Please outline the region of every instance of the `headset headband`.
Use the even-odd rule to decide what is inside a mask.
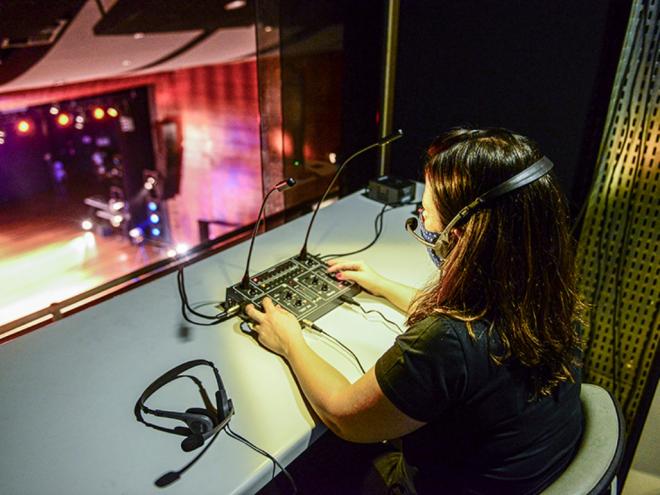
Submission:
[[[461,210],[449,223],[440,235],[447,240],[452,229],[460,222],[473,213],[474,210],[486,203],[529,184],[537,180],[548,173],[554,166],[552,161],[544,155],[542,158],[509,179],[481,195]]]
[[[157,416],[162,416],[165,414],[177,414],[172,411],[153,410],[147,407],[144,403],[152,394],[166,384],[181,377],[181,374],[191,368],[202,365],[209,365],[213,370],[219,392],[226,398],[224,386],[218,370],[212,362],[205,360],[199,359],[186,362],[166,372],[152,382],[145,390],[135,404],[134,411],[137,420],[146,425],[161,431],[178,434],[175,429],[162,427],[145,421],[142,415],[142,411]],[[216,405],[218,416],[222,411],[222,405],[218,403]],[[196,380],[198,387],[200,383]],[[233,414],[233,406],[230,405],[232,410]]]

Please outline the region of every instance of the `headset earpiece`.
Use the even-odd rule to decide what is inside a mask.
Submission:
[[[177,426],[178,427],[174,427],[174,433],[183,436],[188,436],[193,435],[193,433],[190,429],[185,427]]]
[[[187,437],[181,442],[181,447],[184,452],[189,452],[198,448],[203,445],[204,439],[203,435],[199,434],[194,434]]]
[[[205,409],[199,408],[190,408],[185,411],[184,420],[193,433],[204,435],[210,432],[214,429],[216,422],[212,414]]]

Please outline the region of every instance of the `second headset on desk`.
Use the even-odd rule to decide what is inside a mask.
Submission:
[[[232,400],[228,397],[218,370],[211,361],[201,360],[194,360],[182,364],[166,372],[151,383],[142,394],[135,405],[134,412],[137,420],[145,425],[155,429],[185,437],[181,443],[181,447],[184,451],[189,452],[203,445],[206,440],[210,438],[226,426],[234,412]],[[215,392],[216,410],[211,407],[204,408],[192,407],[182,412],[151,409],[145,405],[145,401],[154,393],[168,383],[179,378],[190,378],[197,383],[202,392],[201,382],[193,376],[181,374],[190,369],[202,365],[209,365],[212,369],[219,389]],[[147,422],[142,415],[142,413],[183,421],[187,427],[180,426],[169,428]]]

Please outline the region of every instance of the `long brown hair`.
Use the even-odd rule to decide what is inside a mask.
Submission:
[[[582,304],[576,290],[573,243],[568,228],[568,215],[563,196],[552,174],[547,174],[532,183],[486,204],[465,220],[437,279],[417,296],[411,305],[408,324],[412,324],[434,313],[443,314],[465,321],[472,337],[472,321],[487,320],[500,337],[504,352],[490,357],[499,365],[512,359],[528,369],[534,395],[547,396],[562,382],[574,379],[570,368],[576,364],[581,341],[574,322],[580,319]],[[503,182],[542,157],[537,145],[528,139],[504,129],[488,129],[480,130],[454,129],[439,137],[429,146],[425,165],[426,187],[431,188],[432,197],[443,225],[447,224],[461,209],[480,195]]]

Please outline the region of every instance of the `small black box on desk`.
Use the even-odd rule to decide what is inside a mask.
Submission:
[[[393,204],[409,202],[415,199],[415,182],[386,175],[370,181],[365,195],[371,199],[386,204]]]

